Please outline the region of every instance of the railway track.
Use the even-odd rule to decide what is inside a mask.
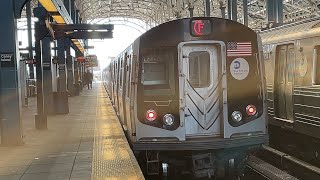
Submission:
[[[245,180],[264,180],[268,179],[273,180],[320,180],[320,168],[316,167],[298,159],[286,154],[267,146],[263,146],[263,150],[254,155],[251,155],[248,160],[248,164],[243,177],[234,179],[240,180],[238,179]],[[177,175],[174,177],[169,176],[167,177],[159,177],[160,180],[169,179],[180,179],[182,178],[186,180],[195,180],[191,174],[186,176],[181,175]],[[210,178],[202,178],[196,180],[206,180]],[[149,177],[145,179],[150,179]]]
[[[248,168],[252,170],[263,177],[263,178],[273,180],[299,180],[286,172],[262,160],[257,157],[253,156],[250,156],[249,159],[248,164]],[[245,177],[244,179],[246,179]]]
[[[296,158],[291,156],[272,148],[267,146],[263,146],[263,150],[253,156],[250,156],[248,164],[247,166],[268,179],[286,179],[316,180],[320,179],[320,168],[317,167]]]

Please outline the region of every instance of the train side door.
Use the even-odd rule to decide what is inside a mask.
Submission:
[[[112,102],[114,105],[114,99],[113,94],[114,84],[113,80],[114,78],[113,74],[114,76],[113,72],[114,74],[114,64],[112,61],[110,64],[110,68],[108,74],[109,72],[109,77],[108,81],[110,84],[110,94],[109,94]]]
[[[114,79],[115,77],[114,81],[115,85],[114,88],[115,86],[114,92],[114,96],[115,102],[114,106],[115,106],[116,113],[118,113],[118,97],[119,81],[119,59],[116,59],[115,62],[115,74]]]
[[[275,105],[276,115],[277,117],[282,119],[287,120],[292,123],[294,119],[293,110],[293,94],[294,72],[294,64],[295,54],[294,47],[291,43],[290,45],[283,45],[277,48],[276,70],[275,87],[275,99],[276,107]]]
[[[112,80],[111,78],[112,82],[112,89],[113,87],[112,92],[113,99],[112,97],[113,102],[113,106],[115,106],[117,101],[116,100],[116,93],[115,95],[116,91],[117,83],[116,72],[117,72],[116,68],[117,64],[116,61],[113,61],[112,72]]]
[[[183,92],[179,93],[184,95],[181,98],[184,103],[182,103],[184,107],[184,112],[180,113],[184,115],[184,122],[186,130],[186,136],[220,135],[220,120],[218,120],[220,108],[220,97],[217,89],[218,83],[219,68],[218,67],[218,51],[216,46],[208,44],[208,45],[187,44],[182,47],[182,51],[180,57],[180,70],[184,77],[180,81],[180,88]]]
[[[120,68],[120,75],[119,82],[120,80],[119,91],[119,109],[120,119],[123,125],[126,126],[126,123],[125,118],[126,120],[125,113],[125,99],[126,81],[126,69],[127,53],[125,53],[123,58],[122,56],[119,70]]]
[[[130,128],[131,124],[130,122],[131,118],[131,114],[130,112],[131,108],[131,104],[132,98],[130,96],[132,86],[131,82],[132,64],[132,55],[128,55],[126,66],[126,84],[125,101],[125,110],[126,118],[125,116],[126,125],[129,126],[127,129],[132,129]]]

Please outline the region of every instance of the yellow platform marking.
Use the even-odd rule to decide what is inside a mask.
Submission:
[[[92,174],[91,179],[94,180],[145,180],[142,173],[133,153],[128,144],[118,119],[114,111],[110,101],[105,91],[101,85],[97,98],[96,116],[95,127],[94,149],[93,151]]]

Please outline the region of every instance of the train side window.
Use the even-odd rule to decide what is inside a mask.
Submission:
[[[195,88],[200,88],[209,87],[210,85],[210,55],[208,52],[204,51],[200,51],[196,52],[191,52],[189,55],[189,81],[191,85]]]
[[[314,48],[313,63],[313,67],[312,84],[315,85],[320,85],[320,45]]]

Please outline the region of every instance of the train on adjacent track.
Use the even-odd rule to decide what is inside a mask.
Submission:
[[[311,20],[294,23],[267,30],[260,33],[262,39],[266,71],[268,98],[270,144],[276,148],[309,162],[320,166],[320,85],[320,19],[311,19]]]
[[[263,56],[261,40],[258,34],[242,24],[230,20],[210,17],[200,17],[181,19],[167,22],[151,29],[138,38],[127,48],[109,63],[102,73],[104,84],[130,144],[145,174],[161,174],[161,169],[172,167],[175,171],[188,169],[196,177],[212,176],[219,177],[242,175],[246,164],[247,156],[250,151],[260,147],[268,141],[267,126],[267,106]]]

